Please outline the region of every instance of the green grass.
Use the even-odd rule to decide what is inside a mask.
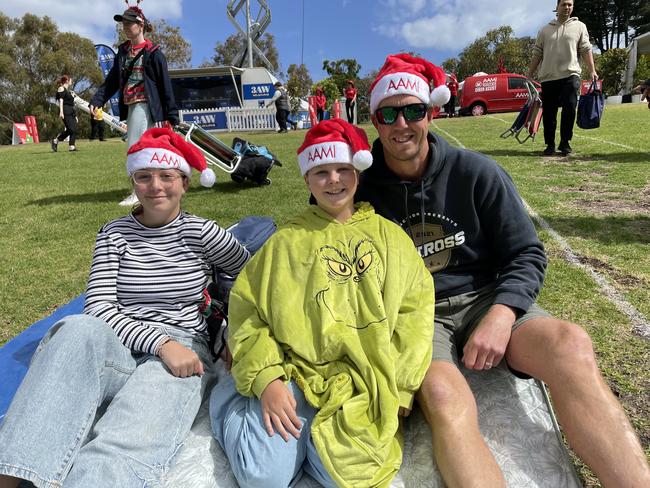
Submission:
[[[542,158],[543,138],[520,145],[513,139],[502,140],[498,137],[512,122],[517,114],[498,114],[493,117],[442,119],[434,121],[433,129],[443,131],[468,148],[490,155],[509,171],[526,202],[566,240],[579,257],[602,273],[618,291],[646,317],[650,318],[650,146],[643,130],[650,120],[650,113],[644,104],[607,106],[600,129],[588,131],[576,129],[573,145],[575,153],[569,157]],[[127,212],[116,204],[130,192],[124,166],[126,146],[116,138],[103,143],[79,141],[77,153],[68,153],[65,143],[53,154],[47,144],[0,148],[0,169],[3,173],[0,196],[0,345],[84,291],[96,232],[102,224]],[[645,450],[650,457],[649,342],[632,334],[630,322],[607,300],[589,275],[564,261],[561,248],[546,232],[540,232],[551,261],[540,304],[558,317],[581,324],[590,333],[606,380],[618,396],[641,437]],[[309,196],[297,166],[295,152],[306,132],[284,134],[260,133],[221,134],[220,139],[229,144],[235,135],[269,147],[284,164],[271,171],[272,185],[268,187],[241,186],[231,182],[227,174],[215,168],[217,183],[213,189],[201,188],[195,176],[183,203],[186,210],[213,219],[225,227],[245,215],[271,215],[279,224],[302,209]],[[587,486],[599,486],[585,467],[578,468]],[[371,140],[377,136],[373,127],[365,126]]]

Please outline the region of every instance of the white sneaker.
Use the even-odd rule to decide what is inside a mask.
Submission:
[[[132,193],[118,204],[121,206],[133,206],[139,203],[139,201],[135,193]]]

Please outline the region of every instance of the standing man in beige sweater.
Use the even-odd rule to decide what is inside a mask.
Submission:
[[[582,58],[587,65],[592,79],[597,79],[597,75],[587,29],[584,23],[580,22],[577,17],[571,17],[574,4],[574,0],[558,0],[556,6],[557,18],[539,30],[533,51],[533,56],[527,77],[532,78],[539,66],[538,79],[541,83],[542,91],[544,138],[546,146],[543,154],[549,156],[555,153],[555,138],[558,108],[562,108],[559,151],[565,156],[572,152],[570,144],[573,134],[573,127],[576,117],[577,96],[581,83],[581,67],[578,59]]]

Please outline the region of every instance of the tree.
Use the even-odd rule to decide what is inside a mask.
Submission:
[[[585,23],[594,42],[603,53],[610,49],[624,47],[629,44],[630,35],[634,33],[639,34],[648,30],[650,17],[650,7],[647,0],[593,0],[577,2],[572,13]]]
[[[341,97],[342,93],[333,79],[330,77],[322,80],[318,82],[313,85],[311,90],[312,94],[315,94],[317,86],[318,87],[322,88],[324,94],[327,100],[326,110],[327,108],[331,113],[333,105],[333,101]]]
[[[322,69],[326,71],[337,87],[340,96],[346,86],[346,84],[348,79],[356,80],[361,67],[355,59],[341,59],[334,61],[324,60],[323,62]]]
[[[627,50],[622,48],[613,48],[603,53],[598,57],[596,62],[597,66],[597,71],[600,77],[603,81],[603,92],[607,95],[617,95],[623,86],[623,76],[627,68],[628,58]]]
[[[192,54],[191,45],[185,40],[180,31],[179,27],[172,26],[162,19],[152,22],[152,31],[144,34],[146,38],[152,41],[154,45],[159,44],[170,68],[187,68],[191,67],[191,60]],[[119,23],[116,27],[117,35],[117,41],[114,47],[116,50],[119,45],[127,40]]]
[[[503,65],[506,71],[521,74],[526,73],[532,56],[532,49],[535,41],[530,37],[512,38],[513,31],[510,26],[502,26],[487,32],[483,37],[477,39],[463,50],[460,54],[457,66],[457,78],[463,79],[477,72],[483,72],[492,73],[497,72],[500,60],[503,59]],[[446,60],[451,64],[454,60]]]
[[[58,110],[47,100],[54,97],[57,80],[64,74],[70,75],[73,80],[72,89],[84,98],[103,78],[98,64],[94,45],[90,40],[71,33],[60,33],[56,25],[48,16],[40,18],[32,14],[26,14],[20,19],[11,19],[0,13],[0,105],[3,115],[15,121],[22,121],[25,115],[36,115],[39,127],[39,136],[43,139],[51,137],[62,128],[58,116]]]
[[[223,42],[217,42],[212,60],[212,64],[203,63],[204,66],[217,65],[215,66],[232,65],[237,54],[247,41],[242,33],[238,33],[230,36]],[[279,54],[275,44],[275,38],[271,33],[266,33],[257,42],[258,46],[273,67],[272,71],[276,74],[280,72]],[[263,66],[263,63],[255,51],[253,51],[253,62],[255,66]]]
[[[442,62],[441,66],[446,73],[457,73],[459,68],[459,60],[456,58],[449,58]]]
[[[300,99],[306,98],[309,94],[313,82],[308,70],[304,64],[297,65],[295,64],[291,64],[287,71],[288,78],[287,87],[288,94],[290,97],[291,112],[295,114],[299,108]]]
[[[358,123],[367,122],[370,120],[370,95],[371,91],[370,88],[373,82],[376,78],[378,74],[378,70],[373,70],[363,77],[357,80],[356,87],[358,91],[357,96],[357,119]]]

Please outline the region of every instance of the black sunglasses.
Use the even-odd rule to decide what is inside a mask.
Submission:
[[[395,107],[386,106],[376,110],[375,115],[378,122],[383,125],[390,125],[395,123],[400,112],[408,123],[422,120],[426,115],[428,106],[424,103],[416,103],[403,106]]]

